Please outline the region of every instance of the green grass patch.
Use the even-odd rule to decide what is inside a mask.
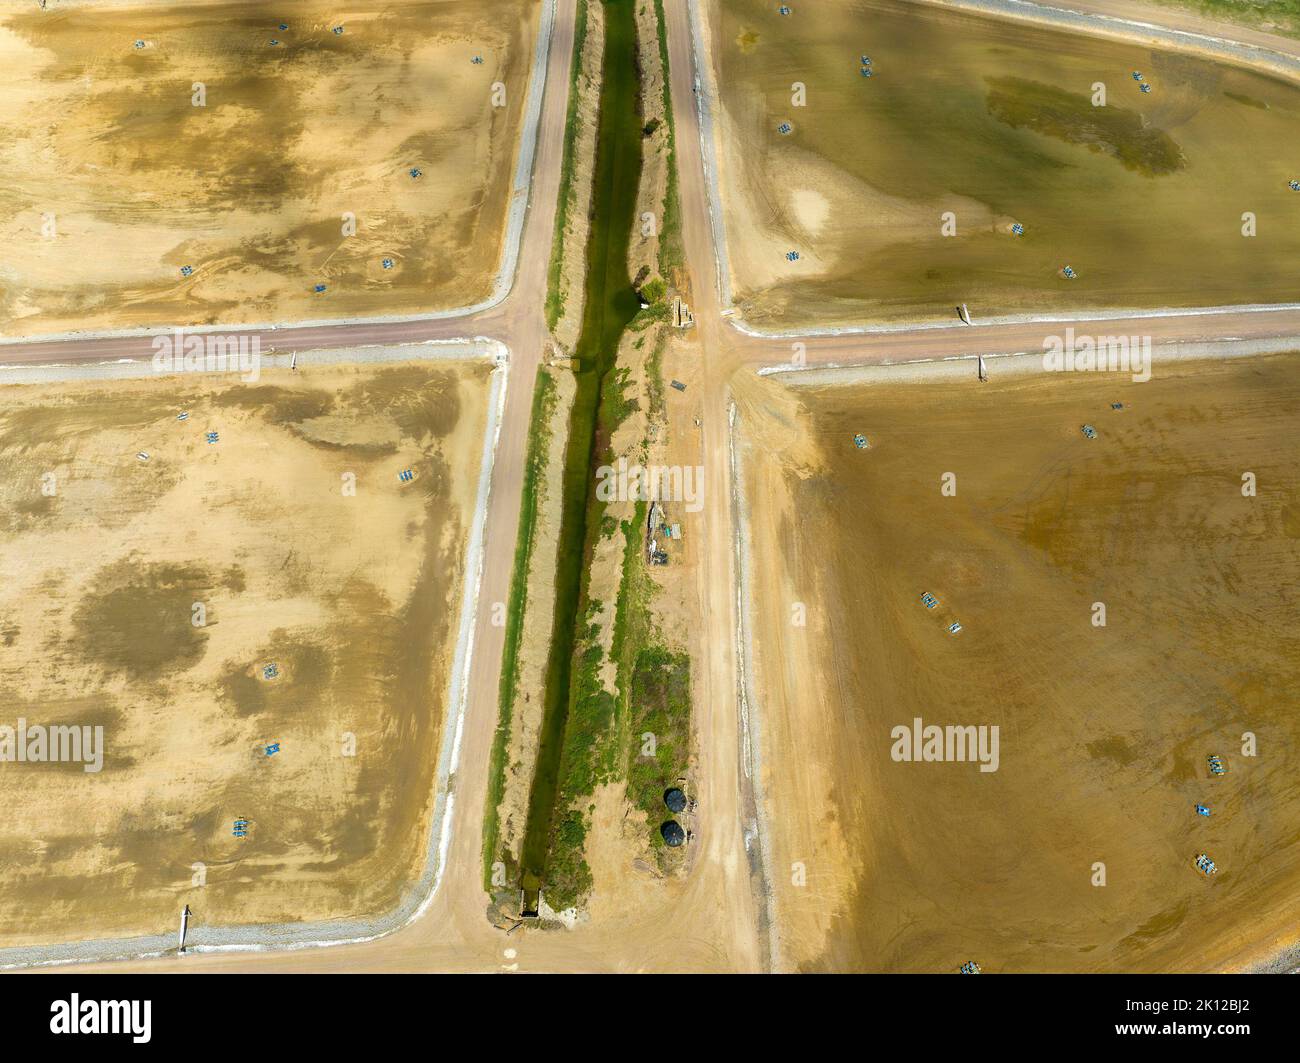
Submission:
[[[670,816],[663,802],[663,793],[686,775],[690,755],[691,683],[690,657],[686,654],[673,652],[661,646],[650,646],[638,652],[631,674],[630,701],[632,739],[628,767],[628,799],[631,805],[647,814],[649,827],[655,828]],[[657,829],[651,829],[651,844],[658,851],[667,849]]]
[[[667,283],[660,277],[654,277],[645,283],[641,288],[640,293],[643,299],[652,305],[662,301],[667,293]]]
[[[667,333],[660,333],[656,338],[654,347],[647,362],[646,383],[650,417],[652,421],[662,422],[666,417],[666,408],[664,400],[664,388],[662,370],[663,354],[668,342]]]
[[[1300,36],[1300,0],[1161,0],[1167,6],[1176,6],[1191,9],[1207,16],[1264,28],[1270,28],[1275,32],[1293,36]]]

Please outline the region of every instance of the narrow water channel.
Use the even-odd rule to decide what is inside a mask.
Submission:
[[[548,661],[539,754],[531,792],[521,860],[526,909],[535,911],[538,891],[544,887],[549,835],[555,810],[562,749],[571,700],[571,677],[583,573],[587,559],[588,516],[595,489],[595,466],[607,442],[598,418],[604,387],[614,385],[613,370],[621,335],[640,307],[627,264],[642,162],[642,134],[639,110],[640,76],[637,54],[634,0],[601,0],[606,27],[587,264],[583,321],[577,348],[577,393],[572,411],[563,479],[561,534],[556,586],[554,631]]]

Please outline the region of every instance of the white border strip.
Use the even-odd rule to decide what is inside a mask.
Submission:
[[[738,712],[741,729],[741,766],[754,803],[754,821],[745,825],[745,845],[748,853],[752,838],[758,846],[763,913],[767,929],[767,964],[769,972],[781,972],[780,938],[776,916],[776,900],[772,884],[775,880],[770,861],[771,845],[767,819],[766,795],[763,785],[761,746],[761,704],[753,685],[754,676],[751,604],[753,600],[748,504],[736,445],[738,412],[735,402],[729,398],[727,435],[728,455],[731,473],[731,500],[737,617],[735,637]]]
[[[1104,309],[1036,315],[1014,315],[977,320],[973,327],[1039,324],[1048,325],[1123,320],[1134,320],[1300,311],[1300,303],[1285,303],[1151,309]],[[913,323],[901,323],[776,330],[770,331],[756,328],[737,318],[732,321],[733,327],[744,334],[759,339],[787,339],[918,332],[972,327],[957,320],[925,321]]]
[[[1078,30],[1086,33],[1133,39],[1139,35],[1179,48],[1211,53],[1294,78],[1300,75],[1300,56],[1264,46],[1247,44],[1241,41],[1157,24],[1140,20],[1038,3],[1033,0],[920,0],[929,4]]]
[[[1043,368],[1043,351],[1006,351],[995,353],[950,355],[931,358],[771,365],[755,370],[758,377],[781,377],[780,383],[787,386],[810,385],[816,386],[883,382],[907,372],[922,374],[928,378],[970,379],[975,364],[981,357],[1006,376],[1039,373],[1067,374]],[[1186,361],[1227,361],[1241,358],[1300,355],[1300,336],[1293,337],[1245,339],[1237,338],[1171,342],[1153,347],[1150,365],[1168,366]],[[1122,378],[1130,374],[1120,370],[1070,372],[1072,376],[1085,372]]]
[[[720,179],[715,148],[713,116],[717,95],[713,77],[712,63],[706,41],[703,17],[699,6],[700,0],[687,0],[688,19],[691,30],[691,46],[695,70],[694,87],[702,161],[714,251],[716,280],[721,305],[724,310],[734,307],[731,286],[731,274],[720,189]]]

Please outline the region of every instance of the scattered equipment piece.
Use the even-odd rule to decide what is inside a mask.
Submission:
[[[786,252],[785,256],[788,261],[793,262],[799,260],[800,256],[798,251],[791,250],[791,251]]]
[[[855,446],[859,449],[869,449],[870,446],[868,438],[864,434],[858,433],[854,435],[853,439]]]
[[[323,283],[319,283],[313,286],[313,291],[316,293],[322,293],[327,290],[327,286]]]
[[[868,67],[862,67],[860,71],[861,76],[869,78],[873,76],[873,72],[872,68]]]
[[[670,381],[670,386],[679,391],[683,393],[686,389],[686,384],[674,379]]]
[[[281,32],[285,31],[289,28],[287,24],[281,22],[278,27]]]
[[[1289,181],[1288,186],[1292,191],[1300,191],[1300,180],[1294,179]]]
[[[925,605],[927,609],[933,609],[939,604],[937,599],[933,595],[928,592],[924,592],[921,596],[921,600]]]
[[[1132,74],[1133,80],[1140,82],[1143,80],[1143,74],[1135,70]]]
[[[968,961],[959,968],[961,974],[972,975],[977,975],[981,973],[981,967],[974,961]]]
[[[961,623],[954,621],[948,628],[949,633],[955,635],[963,630]]]
[[[269,42],[270,46],[278,46],[280,42],[276,39],[272,38]]]
[[[411,179],[419,179],[422,175],[422,171],[418,168],[412,168],[408,171]]]
[[[1119,402],[1113,402],[1110,404],[1112,409],[1117,411],[1123,409],[1123,403]]]
[[[484,61],[481,55],[476,55],[471,59],[472,64],[477,65],[483,65]]]
[[[183,265],[180,270],[182,276],[187,277],[191,276],[194,271],[192,266],[188,265]]]
[[[412,469],[406,469],[399,472],[399,480],[404,483],[411,482],[414,480],[414,474]]]
[[[1020,223],[1014,223],[1011,228],[1011,232],[1016,236],[1023,235],[1024,231],[1024,226]]]
[[[1195,866],[1207,876],[1217,873],[1217,867],[1207,854],[1203,853],[1197,856],[1195,860]]]
[[[872,61],[870,57],[864,54],[860,56],[860,62],[862,66],[872,66]]]
[[[1198,803],[1194,807],[1197,814],[1204,817],[1209,818],[1211,815],[1210,809],[1207,807]]]
[[[789,6],[781,5],[778,9],[780,14],[784,16],[790,15],[792,10]]]
[[[183,411],[178,414],[176,419],[183,422],[189,420],[189,414],[187,411]]]
[[[1061,274],[1067,279],[1075,279],[1077,275],[1073,268],[1068,265],[1062,267]]]
[[[1146,83],[1140,84],[1140,91],[1145,94],[1152,92],[1152,86]]]
[[[267,680],[274,680],[280,675],[278,666],[274,661],[265,665],[262,670],[263,678]]]
[[[205,435],[207,444],[215,444],[219,442],[219,433],[216,431],[208,431]]]
[[[134,43],[134,47],[137,49],[143,49],[145,46],[145,40],[136,40]]]
[[[237,837],[243,837],[247,835],[249,821],[243,818],[238,818],[234,820],[232,834]]]
[[[792,125],[788,122],[783,122],[778,127],[778,131],[780,134],[787,135],[792,132]]]
[[[279,752],[281,747],[279,742],[265,746],[265,756],[271,756]]]
[[[382,261],[382,268],[386,270],[391,270],[394,265],[393,259],[389,258],[384,258]]]
[[[339,25],[332,28],[334,29],[331,31],[336,35],[342,35],[344,31],[343,25]]]
[[[1226,769],[1220,757],[1216,755],[1209,755],[1207,758],[1210,774],[1214,776],[1221,776],[1226,775]]]
[[[1081,430],[1086,439],[1094,439],[1098,436],[1096,430],[1093,426],[1085,424]]]
[[[148,462],[150,457],[149,452],[142,451],[137,453],[137,458],[142,462]]]

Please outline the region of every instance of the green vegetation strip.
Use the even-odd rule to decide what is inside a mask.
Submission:
[[[558,201],[548,274],[548,287],[546,305],[546,318],[549,329],[554,330],[563,311],[565,293],[561,292],[564,245],[563,236],[568,219],[578,136],[579,110],[580,99],[577,88],[581,74],[588,18],[588,0],[578,0],[575,18],[573,54],[570,77],[565,139]]]
[[[518,684],[518,657],[527,603],[527,578],[533,551],[539,500],[538,491],[550,441],[549,424],[557,400],[555,379],[544,368],[537,375],[530,420],[529,441],[521,497],[520,520],[508,602],[499,695],[499,716],[491,753],[483,849],[485,886],[491,889],[491,865],[497,856],[499,832],[499,808],[504,794],[506,767],[513,710]],[[501,857],[510,864],[509,853]]]
[[[566,818],[553,826],[566,741],[580,744],[586,728],[602,724],[580,713],[581,723],[570,739],[565,733],[571,710],[579,702],[577,685],[571,692],[570,684],[579,637],[579,606],[590,547],[587,529],[600,529],[601,504],[594,498],[596,459],[607,451],[612,425],[598,416],[606,403],[623,404],[618,379],[609,379],[623,331],[640,307],[626,267],[642,159],[634,0],[604,0],[605,44],[587,263],[586,300],[576,356],[576,396],[572,412],[563,479],[560,559],[557,567],[554,633],[549,655],[538,759],[530,799],[522,857],[522,887],[530,896],[545,883],[551,904],[557,903],[547,870],[550,853],[581,853],[586,831]],[[618,390],[617,400],[605,394],[607,385]]]
[[[1178,6],[1192,9],[1210,17],[1240,22],[1292,36],[1300,35],[1300,0],[1162,0],[1168,6]]]
[[[681,230],[675,140],[675,124],[672,106],[669,58],[667,49],[663,0],[653,0],[658,26],[658,43],[663,75],[663,102],[668,130],[668,170],[660,238],[659,260],[661,272],[670,275],[684,271],[685,259]],[[680,285],[682,277],[674,277],[674,282]]]
[[[672,652],[660,646],[650,646],[637,653],[630,681],[630,699],[632,738],[628,769],[628,799],[633,807],[646,813],[652,845],[659,851],[666,846],[656,826],[666,815],[663,797],[667,789],[677,786],[687,772],[690,744],[690,660],[686,654]]]

